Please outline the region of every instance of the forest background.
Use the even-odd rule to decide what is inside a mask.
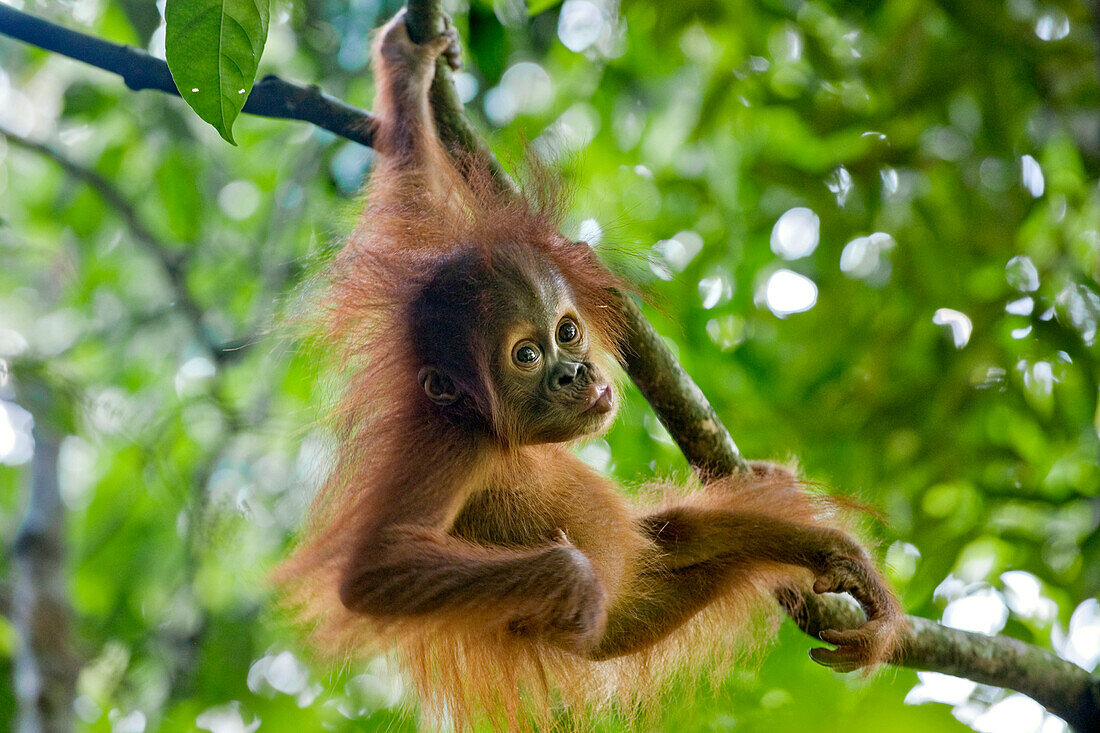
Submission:
[[[519,160],[526,145],[553,162],[577,191],[566,233],[589,241],[651,294],[650,318],[705,393],[747,457],[797,460],[809,478],[882,507],[889,523],[872,528],[908,612],[955,627],[1014,636],[1094,670],[1100,660],[1100,348],[1100,116],[1099,7],[1072,0],[633,3],[572,0],[560,4],[480,0],[447,5],[463,36],[466,66],[456,82],[469,114],[502,160]],[[54,454],[62,502],[58,538],[67,553],[59,593],[74,610],[65,650],[78,671],[76,717],[82,730],[139,733],[145,730],[415,730],[415,718],[399,671],[382,660],[335,671],[312,664],[273,607],[265,573],[284,554],[331,453],[317,411],[326,390],[316,355],[282,328],[310,275],[349,231],[373,152],[309,125],[243,116],[229,146],[178,99],[128,89],[114,76],[0,36],[0,463],[0,540],[10,546],[26,522],[32,469]],[[807,660],[810,640],[786,622],[757,670],[736,674],[714,691],[669,695],[656,729],[835,730],[1060,731],[1062,723],[1019,693],[894,667],[870,679],[832,674]],[[368,33],[397,10],[395,2],[274,2],[260,70],[307,83],[369,109]],[[689,472],[685,461],[640,395],[630,390],[613,432],[580,448],[585,459],[627,483]],[[135,0],[40,0],[15,6],[98,37],[164,54],[163,7]],[[17,628],[0,617],[0,721],[16,718]],[[13,560],[0,556],[0,608],[16,606]],[[601,731],[627,727],[611,718],[591,721]]]

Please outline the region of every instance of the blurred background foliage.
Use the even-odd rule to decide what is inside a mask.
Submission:
[[[1090,669],[1100,661],[1100,440],[1098,436],[1100,275],[1100,99],[1095,18],[1082,0],[936,0],[637,2],[566,0],[452,0],[448,6],[464,38],[466,66],[457,83],[472,116],[504,159],[521,159],[526,144],[556,163],[577,191],[566,234],[589,240],[651,293],[651,316],[750,458],[797,458],[810,478],[883,507],[890,525],[873,529],[909,611],[963,628],[1004,633],[1049,648]],[[63,436],[60,464],[75,648],[83,662],[75,705],[82,730],[414,730],[401,675],[382,659],[338,671],[313,665],[273,609],[264,574],[284,553],[329,455],[316,419],[323,392],[313,355],[280,328],[302,282],[348,231],[373,152],[301,124],[242,116],[231,148],[175,98],[131,91],[104,72],[0,38],[0,460],[0,538],[9,545],[18,526],[32,447],[20,387],[43,387],[50,400],[33,418]],[[758,671],[735,675],[713,693],[671,693],[654,730],[898,730],[1060,731],[1062,725],[1024,697],[950,678],[890,669],[872,679],[835,675],[806,659],[810,641],[787,623]],[[368,34],[399,7],[393,0],[275,2],[262,71],[316,84],[356,105],[371,106]],[[631,392],[612,433],[580,449],[585,459],[628,483],[687,469],[640,396]],[[4,0],[70,27],[163,54],[162,7],[138,0]],[[0,721],[13,718],[14,628],[0,619]],[[625,730],[623,721],[600,719],[593,730]]]

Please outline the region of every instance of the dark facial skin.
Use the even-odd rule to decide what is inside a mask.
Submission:
[[[456,308],[446,322],[454,324],[454,317],[469,325],[471,334],[485,352],[496,409],[491,417],[480,410],[489,432],[506,441],[527,444],[567,441],[603,430],[613,418],[615,397],[612,386],[599,367],[594,343],[567,283],[555,269],[543,263],[530,262],[500,271],[479,272],[481,304],[475,313],[462,313]],[[417,377],[428,399],[456,415],[469,407],[471,394],[463,388],[454,363],[449,369],[431,359]],[[444,337],[437,333],[430,346],[439,347]],[[461,285],[443,285],[444,291]]]
[[[615,396],[611,384],[591,357],[592,341],[567,284],[556,272],[548,271],[508,289],[513,292],[504,292],[500,336],[491,359],[503,419],[512,427],[511,432],[526,443],[561,442],[602,430],[614,416]]]

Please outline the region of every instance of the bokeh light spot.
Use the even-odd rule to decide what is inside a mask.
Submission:
[[[780,317],[809,310],[816,304],[818,291],[816,284],[809,278],[800,274],[787,269],[780,269],[773,273],[768,280],[765,287],[764,298],[768,308],[776,315]]]
[[[809,255],[815,250],[819,242],[820,219],[815,212],[805,207],[794,207],[780,216],[773,228],[770,241],[772,251],[779,256],[788,260],[798,259]]]

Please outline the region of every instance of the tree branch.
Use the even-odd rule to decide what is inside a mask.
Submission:
[[[907,616],[908,626],[902,640],[901,650],[891,664],[967,678],[976,682],[1014,690],[1027,695],[1067,722],[1079,733],[1097,733],[1100,729],[1100,677],[1043,649],[1009,637],[987,635],[953,629],[924,618]],[[864,622],[864,614],[853,599],[835,594],[815,595],[786,590],[777,594],[780,603],[799,627],[815,639],[825,629],[852,629]]]
[[[622,301],[628,327],[624,366],[686,458],[703,480],[750,471],[750,467],[703,393],[679,363],[668,347],[631,298],[623,296]]]
[[[136,48],[106,41],[69,29],[0,3],[0,33],[40,48],[72,58],[121,76],[128,87],[136,91],[153,90],[180,96],[166,62]],[[304,121],[352,141],[368,146],[372,143],[375,125],[373,115],[326,94],[315,85],[305,86],[288,81],[274,75],[268,75],[254,85],[242,111],[257,116]]]
[[[910,616],[900,655],[893,663],[913,668],[941,672],[1019,691],[1028,695],[1084,733],[1100,733],[1100,679],[1040,648],[1007,637],[989,637],[950,629],[932,621]],[[700,390],[632,301],[623,299],[629,325],[624,366],[696,471],[706,478],[748,470],[748,464]],[[140,51],[99,41],[33,18],[38,35],[25,30],[31,17],[0,4],[0,32],[118,73],[135,89],[155,89],[176,94],[164,63]],[[304,88],[269,76],[255,86],[244,112],[309,121],[350,140],[370,145],[375,120],[367,113],[327,97],[315,87]],[[502,186],[512,187],[510,179],[470,125],[451,82],[450,70],[440,63],[431,93],[441,139],[457,155],[481,154],[489,162]],[[852,628],[863,622],[862,612],[843,596],[786,593],[778,598],[801,629],[814,638],[824,628]],[[420,42],[440,32],[443,23],[439,0],[410,0],[407,21],[412,39]],[[310,115],[277,113],[309,106]],[[303,96],[316,104],[304,105]],[[96,54],[79,48],[99,49]]]
[[[445,61],[436,63],[436,72],[430,92],[432,106],[437,128],[445,147],[456,156],[474,155],[487,164],[494,178],[504,189],[514,189],[514,183],[473,127],[465,113],[464,107],[456,91],[450,66]],[[406,23],[410,39],[417,43],[421,43],[440,34],[445,27],[445,15],[438,0],[408,0]]]
[[[66,596],[62,531],[62,509],[58,478],[58,440],[41,424],[42,412],[36,410],[35,445],[30,474],[29,495],[23,518],[14,543],[15,589],[12,605],[13,624],[18,632],[20,643],[14,662],[15,689],[19,702],[20,719],[18,730],[62,733],[72,729],[76,680],[79,664],[70,647],[70,612]]]

